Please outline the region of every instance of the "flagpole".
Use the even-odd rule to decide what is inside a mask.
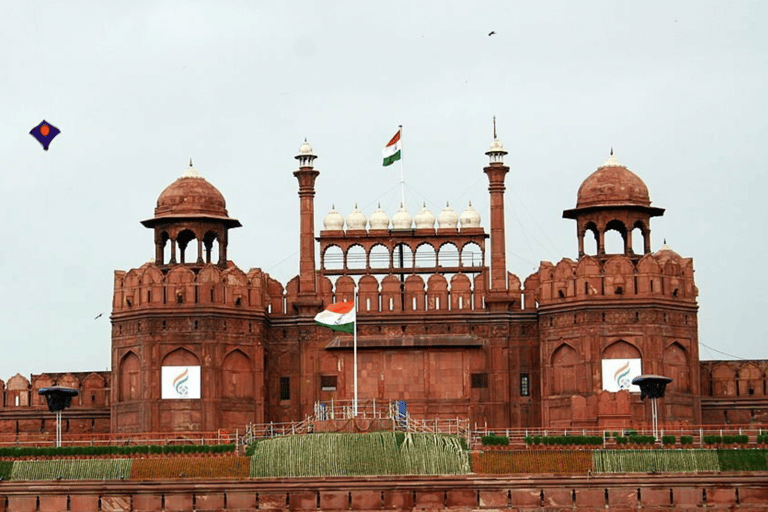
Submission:
[[[353,323],[353,350],[354,384],[354,392],[353,413],[356,418],[358,414],[358,383],[357,340],[357,325],[356,314],[355,319]]]
[[[400,147],[401,155],[400,160],[401,182],[401,205],[405,210],[404,180],[403,156],[403,150],[402,145],[403,147],[402,139],[403,141],[402,132],[402,125],[399,125],[400,139]]]

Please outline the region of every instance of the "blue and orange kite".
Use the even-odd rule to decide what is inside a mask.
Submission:
[[[51,124],[44,120],[33,128],[30,133],[43,147],[43,149],[47,151],[49,146],[52,141],[60,132],[60,130]]]

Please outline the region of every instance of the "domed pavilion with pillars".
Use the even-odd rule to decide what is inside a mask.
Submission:
[[[538,272],[526,280],[524,288],[538,288],[538,317],[542,374],[542,412],[544,425],[559,426],[600,425],[607,428],[644,420],[650,415],[636,393],[615,393],[607,390],[635,364],[637,371],[674,377],[660,411],[660,421],[699,424],[701,420],[696,290],[691,259],[681,257],[666,247],[655,253],[651,253],[650,218],[664,214],[664,209],[652,207],[647,188],[641,179],[621,164],[612,152],[608,160],[586,179],[579,188],[576,208],[564,211],[563,216],[577,221],[579,260],[563,259],[556,265],[543,261]],[[617,254],[606,254],[604,239],[606,231],[617,230],[623,238],[623,250]],[[632,229],[639,229],[644,239],[643,255],[632,252]],[[595,233],[597,253],[589,256],[584,249],[584,235],[588,230]]]

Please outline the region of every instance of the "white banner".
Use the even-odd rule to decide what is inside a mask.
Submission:
[[[640,392],[639,386],[630,384],[634,378],[642,374],[642,359],[602,359],[602,377],[603,389],[612,392],[617,392],[623,389],[627,389],[631,392]]]
[[[163,366],[161,369],[161,399],[201,399],[201,376],[200,366]]]

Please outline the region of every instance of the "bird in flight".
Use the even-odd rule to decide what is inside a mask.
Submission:
[[[94,320],[100,318],[103,314],[104,313],[99,313],[94,319]]]
[[[488,36],[491,36],[496,34],[496,32],[494,31],[490,31],[492,32],[489,32]]]

